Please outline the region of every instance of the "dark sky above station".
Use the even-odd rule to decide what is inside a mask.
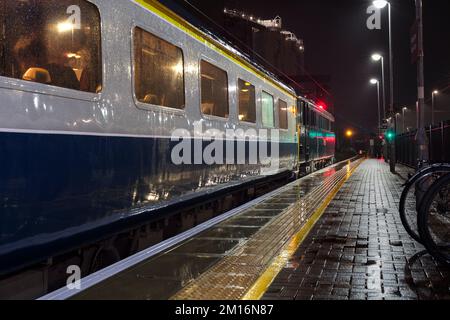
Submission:
[[[387,10],[383,10],[382,23],[383,31],[369,31],[366,26],[367,15],[366,10],[372,1],[366,0],[289,0],[266,1],[256,0],[236,1],[189,0],[199,9],[214,19],[214,13],[225,6],[231,9],[238,9],[259,18],[268,19],[280,15],[283,19],[283,28],[293,32],[300,38],[304,39],[306,48],[305,67],[310,74],[329,74],[332,78],[331,84],[337,122],[340,128],[352,127],[365,133],[376,130],[377,118],[377,110],[376,89],[368,83],[371,77],[381,77],[380,65],[371,61],[370,57],[374,51],[388,55]],[[436,89],[444,89],[450,85],[450,0],[424,0],[425,56],[425,68],[427,100],[431,98],[431,90]],[[415,7],[414,0],[392,0],[393,39],[395,83],[395,106],[399,109],[405,106],[413,108],[417,99],[416,78],[416,65],[411,63],[410,44],[410,30],[415,18]],[[180,3],[187,2],[182,0],[171,0]],[[447,103],[450,109],[450,98]]]

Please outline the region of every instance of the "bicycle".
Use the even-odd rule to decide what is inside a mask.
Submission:
[[[431,255],[444,264],[450,264],[450,172],[437,179],[424,195],[419,208],[418,217],[418,225],[419,235],[424,245]]]
[[[404,185],[404,189],[401,196],[399,209],[401,221],[407,232],[414,240],[421,244],[425,245],[420,234],[418,224],[418,214],[422,201],[430,186],[431,186],[443,175],[450,173],[450,164],[434,164],[421,169],[412,176]]]

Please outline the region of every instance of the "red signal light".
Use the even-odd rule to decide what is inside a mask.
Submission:
[[[327,110],[327,106],[324,102],[320,101],[317,103],[317,107],[323,110]]]

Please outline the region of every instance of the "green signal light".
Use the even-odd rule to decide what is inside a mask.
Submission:
[[[395,139],[395,133],[392,131],[387,131],[385,135],[387,140],[391,141]]]

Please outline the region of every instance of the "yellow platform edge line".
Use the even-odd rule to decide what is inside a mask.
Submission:
[[[364,160],[359,160],[359,163],[356,164],[354,168],[350,170],[349,164],[347,168],[348,172],[344,179],[339,183],[327,197],[320,207],[318,208],[307,222],[297,234],[295,234],[288,244],[272,262],[271,264],[260,277],[242,299],[243,300],[260,300],[267,291],[275,279],[289,260],[295,253],[324,213],[342,187],[350,178]]]

